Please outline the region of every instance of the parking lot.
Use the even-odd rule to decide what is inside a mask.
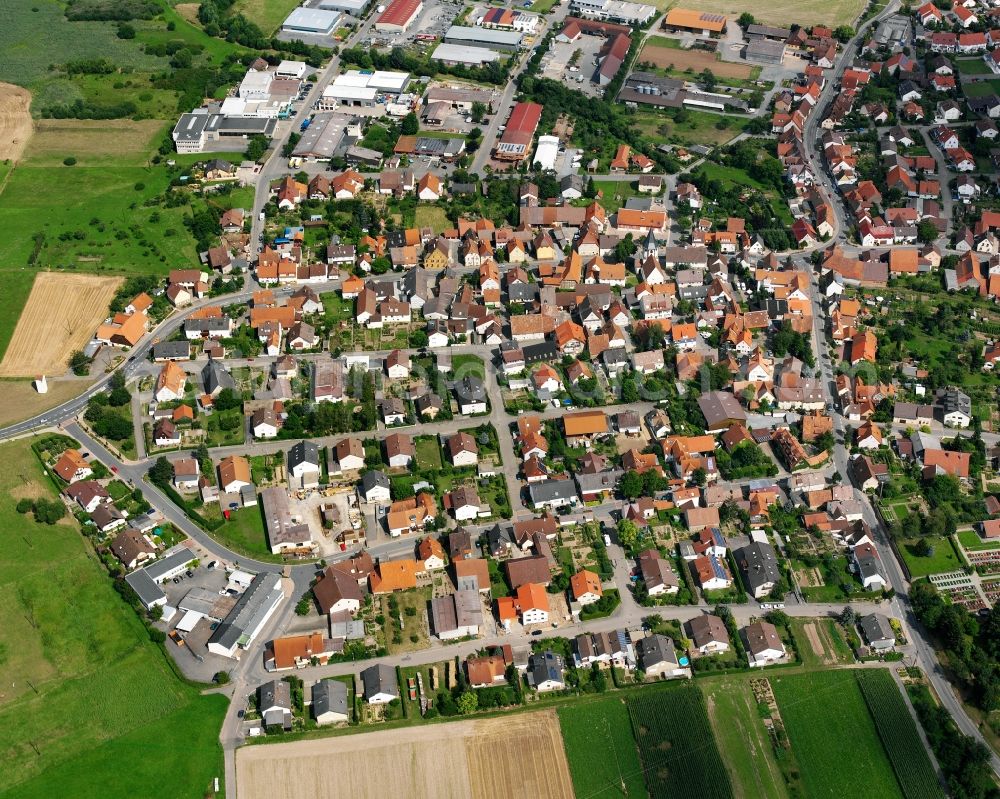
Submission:
[[[217,671],[230,669],[234,661],[209,653],[207,643],[217,625],[210,617],[202,617],[190,632],[175,631],[176,626],[184,618],[185,612],[179,609],[180,604],[192,604],[190,596],[215,597],[215,614],[224,616],[236,601],[237,596],[226,592],[229,583],[226,571],[220,567],[209,569],[203,560],[201,565],[191,571],[191,576],[181,575],[162,585],[167,598],[167,604],[177,610],[167,627],[168,632],[175,632],[184,643],[180,646],[175,639],[167,639],[166,646],[186,676],[202,682],[210,682]]]
[[[575,42],[567,43],[552,41],[548,52],[543,58],[541,64],[543,77],[561,81],[565,84],[590,96],[599,96],[604,90],[592,82],[596,67],[595,60],[606,40],[600,36],[582,35]],[[574,63],[570,64],[577,53]]]
[[[425,3],[421,12],[416,21],[403,33],[391,33],[373,30],[370,39],[371,46],[400,46],[412,43],[419,37],[441,37],[447,31],[464,7],[464,3],[453,0],[444,0],[440,2]]]

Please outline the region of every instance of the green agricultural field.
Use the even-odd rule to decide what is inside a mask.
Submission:
[[[685,795],[708,799],[728,799],[733,796],[732,785],[714,738],[701,692],[695,686],[685,685],[653,692],[646,692],[629,698],[628,705],[634,735],[639,747],[649,793],[652,799],[663,799]]]
[[[762,799],[786,799],[788,792],[779,766],[774,757],[774,751],[756,703],[748,679],[737,678],[712,678],[698,681],[705,696],[709,716],[722,756],[734,785],[740,787],[742,795],[758,797]]]
[[[943,572],[954,571],[962,568],[963,564],[953,546],[950,538],[944,536],[926,539],[933,550],[931,555],[926,557],[917,555],[918,539],[898,539],[897,545],[910,572],[911,576],[915,578]]]
[[[856,671],[859,686],[904,793],[906,799],[943,799],[944,794],[938,783],[935,771],[902,694],[889,673],[883,670]]]
[[[17,498],[55,497],[52,486],[29,447],[21,442],[0,446],[0,455],[7,467],[0,479],[0,541],[5,555],[0,566],[0,603],[7,611],[0,633],[0,751],[5,752],[4,798],[28,799],[56,795],[79,797],[169,797],[201,795],[222,772],[222,756],[216,740],[227,702],[223,696],[205,697],[176,678],[162,651],[149,641],[139,618],[121,599],[74,522],[68,519],[54,526],[40,525],[13,510]]]
[[[774,677],[770,680],[792,749],[797,760],[806,796],[819,799],[854,795],[858,785],[865,785],[865,796],[875,799],[896,799],[903,796],[852,670],[829,670],[797,675]]]
[[[623,698],[607,697],[597,701],[576,703],[559,708],[558,714],[563,741],[576,796],[591,799],[610,799],[614,797],[643,797],[645,793],[642,770],[630,723],[628,709]]]

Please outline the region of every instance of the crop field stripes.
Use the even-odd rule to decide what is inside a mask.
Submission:
[[[858,684],[904,795],[908,799],[943,799],[944,795],[938,781],[937,775],[900,691],[889,674],[882,670],[866,670],[856,672]]]
[[[629,698],[628,705],[634,736],[639,747],[650,799],[663,799],[684,795],[696,796],[700,799],[731,799],[734,795],[732,785],[718,749],[701,692],[692,685]]]

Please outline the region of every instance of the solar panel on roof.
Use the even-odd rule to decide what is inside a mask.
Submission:
[[[716,578],[723,580],[727,580],[727,576],[721,562],[716,557],[712,556],[710,559],[711,565]]]

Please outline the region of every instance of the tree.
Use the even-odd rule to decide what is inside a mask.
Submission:
[[[400,130],[403,135],[416,135],[419,130],[419,120],[415,112],[410,111],[403,119],[401,123]]]
[[[739,17],[737,23],[745,31],[751,25],[756,23],[755,17],[750,12],[743,12]]]
[[[428,334],[423,330],[416,330],[409,334],[409,342],[411,347],[416,348],[421,348],[426,347],[429,341]]]
[[[167,458],[160,456],[155,462],[149,473],[150,480],[155,484],[163,484],[168,483],[174,478],[174,467]]]
[[[228,684],[230,680],[230,676],[228,671],[221,670],[216,672],[213,678],[214,682],[220,685],[224,685]]]
[[[625,549],[630,549],[637,543],[639,536],[639,530],[637,525],[632,521],[628,519],[621,519],[617,525],[617,533],[619,541]]]
[[[242,398],[231,388],[223,388],[215,399],[213,404],[216,410],[220,412],[237,408],[242,407]]]
[[[471,116],[474,122],[478,124],[482,121],[488,110],[486,104],[479,101],[474,101],[471,107]]]
[[[836,28],[833,33],[834,38],[844,44],[854,37],[855,33],[854,28],[848,25],[843,25]]]
[[[856,622],[858,617],[856,611],[849,605],[844,607],[844,608],[838,616],[838,621],[845,627],[852,627]]]
[[[17,503],[16,507],[16,511],[20,514],[26,514],[33,509],[33,503],[31,499],[25,498],[21,498]]]
[[[700,76],[700,82],[705,91],[712,92],[716,87],[717,83],[717,79],[713,72],[709,69],[705,67]]]
[[[460,713],[464,715],[470,714],[474,712],[478,709],[478,698],[477,694],[471,691],[466,691],[459,696],[457,702],[457,706]]]
[[[923,243],[932,243],[938,238],[939,232],[936,226],[929,220],[919,222],[917,228],[918,240]]]
[[[620,482],[619,487],[623,495],[629,499],[634,499],[642,495],[644,486],[642,475],[632,469],[623,475]]]

